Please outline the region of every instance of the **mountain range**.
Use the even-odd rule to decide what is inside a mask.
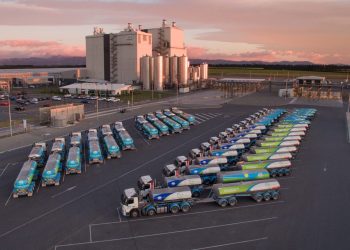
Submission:
[[[16,58],[0,59],[0,68],[15,67],[48,67],[71,66],[85,66],[86,62],[86,57],[54,56],[49,57],[38,57],[20,58]],[[204,62],[213,65],[282,65],[280,66],[287,65],[297,66],[302,65],[316,65],[309,61],[278,61],[274,62],[258,61],[235,61],[218,59],[214,60],[196,59],[189,59],[190,63],[195,65],[200,64]]]

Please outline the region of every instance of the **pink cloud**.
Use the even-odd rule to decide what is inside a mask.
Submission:
[[[85,46],[77,46],[64,44],[54,41],[25,40],[0,40],[0,58],[25,57],[41,57],[58,56],[56,55],[65,56],[85,56]]]

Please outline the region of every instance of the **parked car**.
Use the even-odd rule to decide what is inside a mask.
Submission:
[[[101,101],[106,101],[106,98],[104,97],[99,97],[98,100]]]
[[[100,99],[96,96],[91,96],[90,98],[91,100],[95,100]]]
[[[14,109],[17,111],[24,111],[25,109],[25,107],[21,106],[16,106]]]
[[[57,96],[52,96],[52,98],[51,99],[55,101],[60,101],[63,99],[61,97]]]
[[[30,101],[30,103],[34,104],[38,104],[38,101],[40,101],[36,98],[32,98]]]
[[[106,100],[109,102],[118,102],[121,100],[119,98],[111,97]]]
[[[7,101],[2,101],[1,103],[0,101],[0,106],[9,106],[9,102]]]
[[[14,96],[10,96],[10,100],[12,101],[16,101],[16,97]]]
[[[70,94],[66,94],[65,93],[64,98],[71,98],[73,96]]]
[[[81,103],[85,104],[89,104],[89,101],[86,99],[82,100],[81,99]]]

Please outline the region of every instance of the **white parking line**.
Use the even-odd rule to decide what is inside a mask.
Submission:
[[[229,223],[203,227],[192,228],[181,230],[170,231],[161,233],[149,234],[140,235],[127,237],[116,238],[105,240],[101,240],[76,243],[60,245],[56,245],[54,249],[65,247],[82,245],[91,244],[96,244],[100,243],[117,241],[132,240],[141,238],[156,237],[165,235],[169,235],[181,233],[185,233],[189,232],[205,230],[217,228],[226,227],[245,224],[252,223],[267,221],[278,219],[278,217],[266,217],[268,218],[264,218],[252,220],[242,221]]]
[[[1,238],[17,230],[50,214],[61,209],[66,206],[71,204],[90,194],[107,186],[142,168],[155,161],[181,148],[185,145],[190,143],[210,133],[214,130],[222,126],[223,122],[218,125],[210,128],[203,133],[199,135],[194,137],[164,153],[159,155],[135,168],[128,171],[121,175],[111,179],[95,187],[68,201],[63,203],[60,205],[37,216],[32,218],[25,222],[13,228],[12,229],[1,234],[0,237]]]
[[[201,116],[205,117],[207,119],[213,119],[214,117],[208,115],[203,113],[201,113]]]
[[[67,192],[71,191],[77,187],[78,186],[73,186],[69,188],[68,188],[65,190],[50,197],[53,198],[54,198],[63,194]]]
[[[217,248],[221,247],[234,245],[241,244],[249,243],[259,241],[266,240],[269,238],[267,237],[261,237],[263,238],[258,238],[242,241],[235,242],[223,244],[217,245],[215,245],[204,247],[192,249],[193,250],[203,250],[208,249]]]
[[[198,118],[198,117],[202,119],[208,120],[208,117],[206,117],[201,114],[195,114],[196,117]]]
[[[90,224],[92,227],[95,226],[100,226],[113,224],[128,223],[142,221],[158,220],[172,218],[184,216],[200,214],[204,214],[209,213],[221,211],[221,212],[230,211],[236,209],[249,208],[263,206],[271,205],[275,205],[283,203],[285,203],[285,201],[272,201],[274,202],[264,203],[260,203],[251,205],[239,206],[235,207],[221,208],[208,210],[195,212],[187,213],[172,215],[167,215],[159,217],[150,217],[139,219],[133,219],[122,221],[118,221],[106,222],[102,223]]]
[[[206,121],[208,119],[204,119],[202,118],[196,117],[196,120],[202,122]]]
[[[12,192],[11,192],[4,206],[7,206],[8,202],[9,202],[12,195]]]
[[[7,165],[5,167],[2,171],[0,175],[0,178],[2,176],[10,164],[11,163],[7,163]]]

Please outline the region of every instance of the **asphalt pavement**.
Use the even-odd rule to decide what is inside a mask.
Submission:
[[[348,249],[350,241],[346,234],[350,225],[350,217],[349,181],[350,171],[348,164],[350,158],[345,117],[345,109],[341,107],[317,106],[318,111],[293,163],[293,172],[291,176],[279,178],[282,188],[281,200],[257,203],[250,199],[241,199],[236,207],[222,208],[213,203],[198,204],[187,214],[173,215],[169,214],[131,219],[124,218],[120,212],[120,196],[123,189],[136,186],[136,182],[139,176],[149,174],[156,178],[161,178],[161,168],[167,163],[171,163],[177,155],[186,155],[190,150],[227,127],[253,113],[265,105],[269,98],[265,98],[263,92],[249,96],[255,98],[255,105],[229,103],[216,108],[185,109],[200,118],[200,122],[185,133],[163,137],[159,140],[147,141],[135,128],[131,118],[123,122],[135,141],[137,150],[124,152],[122,158],[117,160],[107,160],[105,164],[88,166],[81,175],[65,176],[63,183],[57,187],[36,188],[34,197],[15,199],[11,198],[12,185],[30,148],[22,148],[0,154],[0,247],[6,249],[196,249],[343,249]],[[300,105],[288,104],[290,100],[277,104],[287,108],[300,107]]]

